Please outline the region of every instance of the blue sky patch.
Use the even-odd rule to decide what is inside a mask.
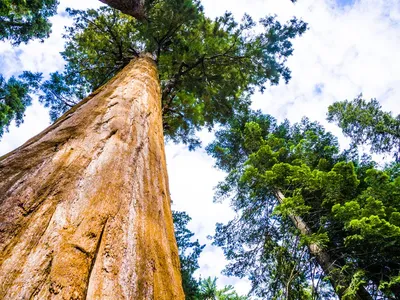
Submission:
[[[352,6],[355,2],[355,0],[336,0],[336,3],[339,4],[337,5],[341,7],[348,6]]]
[[[324,85],[323,83],[319,83],[314,86],[314,92],[313,90],[314,95],[319,95],[323,93]]]

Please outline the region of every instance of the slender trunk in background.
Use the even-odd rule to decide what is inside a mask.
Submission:
[[[310,254],[314,257],[326,276],[329,276],[329,280],[337,294],[341,300],[345,292],[348,287],[341,279],[340,275],[337,271],[337,264],[331,258],[328,252],[322,248],[316,243],[310,243],[308,247]],[[290,215],[290,218],[295,227],[300,231],[300,233],[307,236],[312,234],[311,230],[304,220],[300,216]],[[358,290],[356,295],[356,299],[365,300],[372,300],[371,296],[366,289],[361,285]],[[277,191],[276,196],[279,203],[282,203],[285,198],[281,191]]]
[[[14,151],[0,158],[0,299],[184,299],[181,283],[179,258],[173,229],[164,146],[158,76],[155,64],[150,58],[142,57],[133,61],[112,80],[61,117],[56,123]]]

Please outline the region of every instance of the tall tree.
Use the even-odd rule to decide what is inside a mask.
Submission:
[[[266,32],[258,35],[251,34],[255,23],[248,16],[240,26],[229,13],[213,21],[204,16],[199,2],[187,0],[166,0],[156,2],[150,7],[145,22],[140,22],[103,7],[100,11],[76,12],[76,31],[72,31],[64,55],[67,60],[66,72],[57,75],[60,80],[55,98],[49,97],[51,80],[45,86],[45,101],[50,105],[65,104],[62,94],[69,93],[76,95],[73,91],[89,91],[101,85],[97,90],[67,112],[50,127],[19,148],[0,159],[0,258],[0,297],[8,299],[41,299],[50,297],[54,299],[183,299],[178,254],[173,229],[165,161],[163,128],[170,139],[183,141],[193,146],[197,144],[194,134],[195,129],[226,121],[232,114],[248,105],[247,95],[257,87],[262,88],[268,82],[277,84],[281,76],[287,81],[291,75],[284,64],[286,57],[292,54],[290,39],[304,32],[306,25],[294,19],[284,26],[271,17],[261,20]]]
[[[147,19],[147,10],[153,5],[155,1],[153,0],[128,0],[130,1],[122,0],[99,0],[102,2],[113,8],[118,10],[139,20],[142,20]]]
[[[397,163],[383,171],[377,170],[369,159],[355,160],[353,154],[346,151],[340,154],[336,138],[317,124],[305,119],[300,123],[292,126],[287,122],[278,125],[273,118],[257,113],[245,114],[217,133],[217,140],[207,149],[216,159],[219,167],[230,172],[226,180],[219,185],[217,197],[221,199],[230,196],[239,216],[227,224],[218,224],[214,243],[223,247],[227,257],[231,262],[225,272],[238,276],[249,276],[253,283],[253,292],[262,297],[281,299],[323,299],[330,296],[324,293],[333,291],[342,299],[366,299],[384,297],[391,299],[398,295],[398,284],[399,258],[395,251],[400,242],[397,216],[399,209],[398,185],[399,181]],[[324,275],[332,282],[333,289],[321,286]],[[326,259],[329,259],[330,267],[325,266]]]

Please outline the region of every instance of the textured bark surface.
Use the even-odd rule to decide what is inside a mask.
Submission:
[[[319,265],[322,269],[325,275],[329,276],[329,280],[336,292],[340,299],[341,299],[347,287],[345,283],[340,277],[336,270],[338,266],[336,264],[331,258],[329,254],[326,250],[322,248],[316,243],[311,243],[308,247],[311,255],[314,256]],[[292,222],[299,231],[304,235],[311,235],[312,231],[311,230],[303,219],[299,216],[291,215],[290,218]],[[363,286],[360,287],[355,296],[355,299],[366,300],[373,299]],[[279,202],[282,203],[285,198],[281,191],[277,191],[276,195]]]
[[[156,68],[151,58],[141,57],[132,62],[112,80],[64,115],[53,125],[14,151],[0,158],[0,299],[184,299],[181,283],[178,252],[174,235],[167,178],[160,104],[160,90]]]
[[[145,19],[145,12],[144,8],[146,0],[101,0],[99,1],[108,5],[113,8],[117,9],[124,13],[132,16],[139,20],[141,20]]]

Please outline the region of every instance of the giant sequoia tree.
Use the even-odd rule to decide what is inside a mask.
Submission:
[[[304,32],[307,25],[294,19],[284,26],[271,17],[260,20],[265,32],[255,35],[251,29],[257,24],[247,15],[239,25],[229,13],[213,21],[205,17],[198,1],[180,0],[147,2],[145,17],[139,21],[109,8],[84,12],[70,10],[75,19],[75,26],[69,29],[64,56],[67,62],[65,72],[53,74],[43,86],[44,94],[41,99],[50,107],[53,118],[69,108],[53,125],[14,151],[0,158],[0,298],[13,299],[183,299],[177,249],[173,229],[165,161],[163,131],[171,140],[187,142],[192,148],[199,144],[194,135],[197,129],[225,122],[238,111],[247,110],[249,96],[255,88],[263,89],[266,83],[278,84],[280,77],[289,80],[291,74],[284,64],[287,57],[293,53],[290,39]],[[89,92],[93,92],[82,101],[76,101]]]

